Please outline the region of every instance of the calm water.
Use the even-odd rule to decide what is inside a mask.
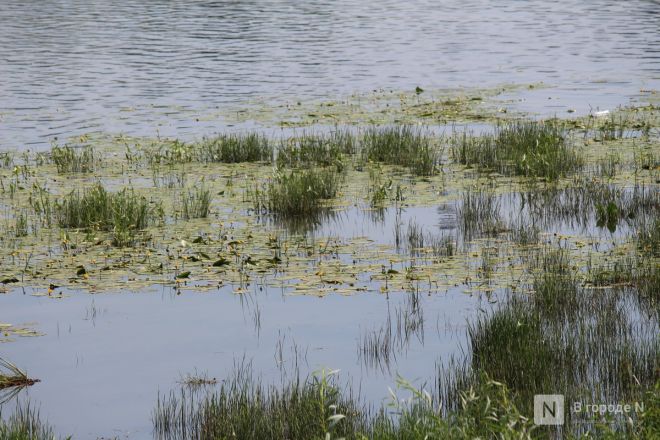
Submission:
[[[63,1],[5,0],[0,3],[0,148],[44,147],[53,139],[92,131],[121,132],[132,134],[196,137],[222,129],[221,121],[196,122],[196,118],[227,108],[242,107],[249,99],[264,98],[278,102],[310,98],[333,99],[378,88],[412,90],[418,85],[427,88],[488,87],[506,83],[533,83],[542,81],[553,88],[524,95],[521,109],[548,114],[564,112],[570,107],[580,112],[624,104],[646,89],[658,89],[660,74],[660,3],[656,1],[459,1],[363,2],[348,0],[330,2],[262,1],[220,2],[189,1],[145,2],[77,0]]]
[[[564,114],[569,107],[583,113],[645,99],[643,90],[660,89],[660,3],[656,1],[526,1],[384,1],[369,5],[356,1],[316,2],[271,1],[215,2],[29,1],[5,0],[0,3],[0,148],[45,148],[54,139],[90,132],[197,137],[224,129],[224,121],[204,116],[263,100],[274,102],[341,98],[355,92],[366,93],[379,87],[401,90],[495,86],[506,83],[545,83],[550,87],[517,94],[516,108],[540,114]],[[459,288],[421,298],[424,312],[423,338],[416,334],[387,366],[368,366],[358,354],[359,341],[366,332],[378,329],[405,304],[405,296],[370,293],[348,297],[338,295],[319,298],[285,295],[276,288],[237,297],[229,288],[215,292],[175,294],[166,287],[151,292],[90,295],[79,291],[60,301],[16,292],[0,296],[0,322],[30,322],[47,335],[0,345],[0,353],[43,380],[21,396],[41,405],[42,414],[53,422],[59,432],[82,438],[113,436],[148,439],[151,435],[150,415],[158,394],[177,387],[177,378],[196,369],[222,379],[239,359],[251,360],[257,372],[274,380],[296,363],[305,374],[321,367],[337,368],[374,403],[385,396],[396,372],[410,379],[430,380],[436,372],[436,363],[462,353],[466,320],[489,306],[486,299],[467,295]],[[392,243],[393,217],[378,226],[366,216],[348,215],[322,226],[319,235],[371,235],[382,243]],[[428,228],[451,226],[455,219],[437,207],[406,213]]]

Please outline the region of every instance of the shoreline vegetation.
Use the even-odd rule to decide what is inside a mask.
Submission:
[[[374,409],[340,384],[336,372],[325,371],[275,387],[264,385],[245,368],[223,381],[188,378],[200,387],[160,396],[152,416],[156,438],[377,438],[653,438],[660,435],[659,403],[660,375],[660,108],[652,105],[619,109],[604,116],[544,120],[518,119],[491,121],[480,134],[463,130],[444,135],[418,124],[339,126],[315,133],[306,130],[276,140],[255,132],[222,135],[197,141],[84,136],[44,153],[4,153],[0,159],[1,251],[0,287],[6,294],[21,286],[36,295],[65,299],[68,291],[139,290],[166,283],[181,293],[224,289],[239,296],[261,283],[299,294],[313,295],[378,293],[406,295],[406,307],[393,323],[361,337],[357,354],[371,366],[383,365],[416,331],[424,316],[414,296],[456,290],[493,299],[491,309],[468,323],[466,357],[438,370],[427,392],[399,378],[398,385],[406,400],[394,394],[389,405]],[[447,206],[453,226],[441,231],[414,223],[393,225],[392,246],[377,246],[367,237],[318,237],[319,227],[340,215],[365,215],[378,223],[385,213],[430,206]],[[533,426],[533,396],[554,390],[565,394],[567,402],[644,402],[646,412],[625,417],[568,413],[564,429]],[[0,422],[0,438],[38,439],[54,437],[28,406]],[[0,324],[5,339],[11,339],[12,327]]]

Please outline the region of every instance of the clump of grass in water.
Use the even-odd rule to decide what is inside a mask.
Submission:
[[[78,149],[68,146],[60,147],[56,146],[51,149],[51,159],[55,164],[59,174],[68,173],[89,173],[94,171],[95,159],[94,149],[88,146]]]
[[[433,145],[430,137],[417,128],[409,126],[396,126],[381,128],[371,128],[365,132],[362,138],[362,153],[367,160],[375,162],[380,162],[393,165],[400,165],[406,167],[414,174],[420,176],[428,176],[436,174],[438,170],[439,154],[437,150]]]
[[[0,438],[7,440],[55,440],[56,438],[54,431],[49,425],[41,420],[39,413],[28,404],[24,405],[18,405],[16,409],[7,420],[0,419]],[[71,437],[66,437],[67,440],[71,440]]]
[[[339,171],[343,170],[346,156],[356,153],[357,144],[353,135],[347,131],[338,129],[327,135],[304,134],[298,137],[293,137],[282,143],[277,152],[277,163],[279,167],[322,166],[334,166]]]
[[[130,245],[134,240],[135,231],[145,229],[162,217],[162,209],[159,205],[153,206],[143,197],[136,195],[132,189],[124,189],[117,193],[109,193],[100,183],[85,191],[73,191],[64,198],[55,203],[54,212],[60,227],[65,228],[77,228],[90,230],[111,231],[113,235],[113,245],[120,247]]]
[[[210,191],[202,185],[197,187],[192,190],[188,190],[184,195],[182,203],[182,217],[187,220],[195,218],[205,218],[209,215],[211,199]]]
[[[640,287],[592,290],[584,288],[571,273],[567,252],[562,250],[543,250],[533,266],[541,271],[534,276],[533,293],[529,297],[513,296],[490,316],[484,317],[469,325],[469,336],[472,349],[471,371],[485,371],[493,378],[504,382],[515,391],[517,403],[526,415],[532,415],[531,403],[535,394],[560,390],[569,401],[610,401],[627,402],[638,401],[657,380],[657,360],[660,356],[660,347],[655,340],[658,330],[657,316],[642,314],[636,300]],[[587,416],[568,414],[567,428],[579,432],[597,422]],[[627,429],[622,423],[615,426],[617,430]],[[586,418],[572,423],[572,418]],[[462,386],[470,380],[461,381]]]
[[[34,379],[29,377],[26,372],[22,370],[12,363],[0,357],[0,405],[14,397],[19,391],[25,387],[33,385],[39,381],[38,379]]]
[[[538,177],[554,180],[560,177],[566,176],[582,168],[584,161],[577,151],[569,146],[564,130],[556,123],[549,122],[521,121],[504,124],[497,127],[494,134],[489,134],[476,138],[464,134],[462,138],[454,140],[452,151],[453,159],[462,164],[498,172],[508,176],[517,176]]]
[[[306,170],[278,171],[275,177],[262,189],[257,188],[254,192],[253,199],[255,209],[259,212],[266,211],[282,217],[294,217],[316,215],[323,209],[325,201],[334,198],[338,191],[341,180],[341,175],[331,168],[319,169],[315,168]]]
[[[194,146],[198,159],[203,162],[239,163],[244,162],[271,162],[273,154],[273,147],[264,136],[254,133],[238,134],[221,135],[211,139],[207,139]]]

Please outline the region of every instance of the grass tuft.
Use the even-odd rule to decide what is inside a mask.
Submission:
[[[80,149],[78,149],[68,146],[60,147],[56,146],[51,149],[51,159],[55,164],[59,174],[70,173],[89,173],[94,171],[95,161],[95,154],[93,148],[87,146]]]
[[[313,215],[318,214],[324,208],[324,201],[334,198],[337,194],[341,180],[341,175],[331,168],[320,169],[315,168],[306,170],[278,171],[274,178],[269,181],[263,189],[258,188],[254,191],[253,198],[255,209],[259,212],[266,211],[285,218]]]
[[[194,146],[198,156],[198,161],[205,162],[236,163],[249,162],[270,162],[273,154],[273,147],[264,136],[256,133],[249,133],[244,135],[238,134],[225,134],[211,139],[207,139]]]
[[[558,124],[549,122],[521,121],[504,124],[497,127],[494,133],[475,138],[464,134],[462,138],[455,139],[452,151],[454,160],[462,164],[496,172],[509,176],[521,176],[545,178],[549,180],[555,180],[561,177],[569,175],[582,168],[584,161],[580,155],[568,144],[566,133]]]
[[[100,183],[83,191],[73,191],[62,199],[56,202],[54,210],[59,226],[63,228],[77,228],[90,230],[109,231],[113,232],[113,244],[118,247],[129,246],[134,240],[134,232],[146,228],[162,217],[162,208],[150,204],[146,198],[136,195],[132,189],[124,189],[117,193],[109,193]]]
[[[362,139],[362,148],[365,159],[375,162],[380,162],[392,165],[400,165],[408,168],[411,173],[420,176],[430,176],[438,173],[439,154],[432,142],[430,137],[417,128],[410,126],[393,126],[395,127],[373,128],[367,130]]]

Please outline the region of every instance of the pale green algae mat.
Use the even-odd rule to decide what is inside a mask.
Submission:
[[[2,206],[2,251],[1,280],[5,291],[18,286],[38,287],[35,294],[64,298],[68,288],[96,291],[139,290],[163,283],[176,285],[183,289],[212,290],[223,284],[233,284],[238,295],[255,277],[270,285],[288,287],[291,294],[324,295],[332,293],[353,294],[369,290],[403,291],[421,283],[431,291],[464,284],[466,290],[492,290],[505,286],[516,288],[527,277],[519,254],[525,247],[509,241],[513,218],[504,219],[498,234],[459,248],[453,255],[436,256],[431,248],[422,247],[413,253],[397,252],[394,246],[374,242],[374,237],[328,236],[292,231],[285,223],[268,221],[269,215],[255,212],[254,193],[277,173],[273,163],[202,163],[194,159],[195,143],[95,135],[69,140],[68,146],[90,149],[94,157],[91,172],[59,172],[48,153],[6,153],[0,175],[0,202]],[[356,154],[342,156],[342,180],[337,196],[324,202],[329,216],[360,210],[376,212],[386,207],[458,206],[466,191],[488,191],[500,196],[530,190],[530,179],[476,170],[456,163],[451,150],[464,132],[459,128],[455,134],[428,132],[438,153],[437,173],[422,177],[412,176],[405,168],[371,162]],[[652,105],[619,109],[609,114],[557,120],[567,131],[570,145],[585,158],[583,177],[567,176],[555,182],[533,181],[537,188],[550,185],[558,189],[582,185],[590,178],[625,190],[635,186],[646,188],[657,203],[658,175],[658,108]],[[359,124],[390,123],[433,125],[477,120],[493,125],[515,117],[503,111],[492,98],[496,91],[477,91],[460,93],[436,92],[374,94],[355,102],[301,105],[280,116],[283,125],[333,123],[352,129],[357,140],[366,127]],[[136,232],[129,247],[114,247],[112,233],[91,227],[79,228],[58,227],[57,206],[72,191],[82,191],[101,182],[110,193],[128,188],[146,199],[158,218],[153,225]],[[572,251],[575,262],[629,252],[628,236],[614,234],[609,247],[574,231],[552,232],[533,246],[554,240]],[[209,218],[183,220],[183,201],[195,187],[207,188],[211,196]],[[485,283],[470,280],[480,276],[474,263],[481,261],[489,246],[499,250],[491,263],[496,268]],[[379,189],[387,194],[376,206],[371,202]],[[289,136],[310,135],[315,129],[308,127]],[[613,163],[615,172],[605,175],[603,163]],[[20,329],[5,325],[5,334],[20,333]],[[283,145],[293,140],[283,137],[270,142]],[[601,136],[618,129],[621,135]]]

